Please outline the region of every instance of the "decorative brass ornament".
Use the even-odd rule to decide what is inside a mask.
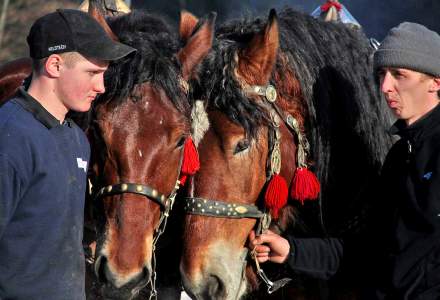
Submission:
[[[152,195],[153,197],[157,197],[158,195],[158,191],[154,189],[152,191]]]
[[[235,211],[241,214],[243,214],[247,212],[248,211],[246,207],[241,206],[237,206],[236,208],[235,206]]]
[[[281,169],[281,152],[279,146],[279,144],[275,146],[271,154],[271,168],[272,174],[279,174]]]
[[[265,96],[268,101],[271,102],[275,102],[277,98],[277,92],[274,86],[270,85],[269,84],[266,88],[265,92]]]
[[[137,185],[136,188],[137,192],[142,192],[143,188],[141,185]]]
[[[298,132],[299,130],[298,122],[297,121],[292,115],[288,114],[287,116],[287,120],[286,120],[290,127],[296,131],[294,132]]]
[[[112,187],[110,184],[109,186],[107,186],[106,190],[108,191],[106,192],[111,192],[112,191]]]
[[[126,191],[128,189],[128,185],[126,184],[122,184],[121,186],[121,190],[124,191]]]

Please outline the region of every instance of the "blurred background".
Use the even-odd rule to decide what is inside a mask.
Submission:
[[[373,37],[381,41],[389,29],[404,21],[416,22],[424,25],[433,30],[440,32],[440,21],[438,17],[440,10],[440,0],[339,0],[361,25],[368,37]],[[133,8],[143,8],[169,17],[170,21],[177,25],[180,9],[185,9],[198,16],[202,16],[211,11],[217,11],[219,23],[229,18],[235,18],[243,16],[266,15],[270,8],[281,9],[286,6],[290,6],[309,15],[326,0],[242,0],[238,1],[228,0],[126,0],[125,2]],[[59,8],[77,8],[83,0],[0,0],[0,64],[16,58],[28,55],[26,37],[32,23],[40,16]]]

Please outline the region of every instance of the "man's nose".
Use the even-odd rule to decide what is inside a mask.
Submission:
[[[102,74],[97,81],[94,88],[97,93],[101,94],[105,92],[104,79]]]
[[[382,79],[381,80],[381,91],[384,93],[388,93],[392,91],[392,77],[390,73],[391,72],[385,72]]]

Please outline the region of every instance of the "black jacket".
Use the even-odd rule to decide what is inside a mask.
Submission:
[[[375,191],[377,196],[372,201],[372,210],[366,232],[359,236],[346,238],[310,239],[300,239],[289,237],[292,251],[287,263],[294,271],[320,278],[329,278],[345,265],[357,266],[367,273],[369,280],[364,282],[367,287],[367,299],[440,299],[440,104],[425,116],[408,127],[403,120],[396,121],[390,132],[400,135],[401,139],[395,143],[387,155],[382,171],[380,185]],[[354,257],[354,263],[346,261]]]

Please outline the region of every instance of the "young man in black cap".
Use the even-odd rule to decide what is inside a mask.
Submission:
[[[109,62],[126,56],[136,49],[111,40],[99,23],[86,13],[74,10],[59,10],[38,19],[33,25],[27,39],[34,68],[31,82],[27,91],[21,88],[17,96],[11,99],[0,108],[0,299],[85,299],[84,280],[85,271],[82,241],[84,200],[86,185],[86,178],[90,148],[84,133],[70,120],[64,119],[69,110],[83,112],[88,111],[96,95],[104,92],[103,74]]]
[[[381,182],[378,199],[372,199],[376,204],[374,211],[375,215],[371,218],[370,235],[360,236],[355,240],[330,238],[326,239],[309,239],[290,237],[284,238],[270,231],[256,238],[253,232],[250,236],[250,248],[255,248],[259,262],[271,261],[277,263],[285,263],[294,271],[300,272],[316,277],[329,278],[343,265],[347,265],[347,257],[353,255],[354,250],[358,261],[369,261],[371,265],[359,270],[372,276],[366,277],[364,299],[440,299],[440,108],[439,104],[440,76],[440,36],[422,25],[411,23],[403,23],[392,29],[374,55],[374,68],[380,80],[380,87],[391,110],[399,120],[393,125],[391,132],[400,136],[400,140],[394,145],[388,154],[382,169]]]

